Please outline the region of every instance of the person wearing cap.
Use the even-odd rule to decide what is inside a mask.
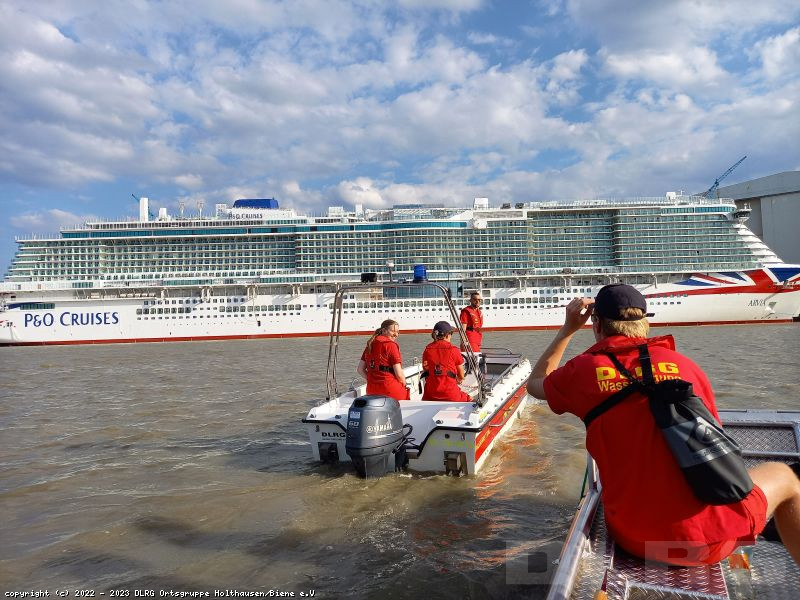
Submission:
[[[370,395],[381,395],[391,397],[397,400],[409,400],[411,391],[406,387],[406,382],[402,364],[402,358],[397,340],[399,333],[399,325],[395,320],[386,319],[375,331],[367,343],[357,367],[357,372],[367,380],[366,393]]]
[[[586,448],[597,463],[601,478],[606,524],[619,545],[634,555],[666,563],[692,565],[717,563],[740,545],[751,545],[773,513],[787,550],[800,565],[800,482],[789,466],[781,463],[763,463],[748,471],[755,487],[742,501],[721,505],[708,505],[697,499],[685,479],[652,416],[647,397],[637,392],[592,422],[586,433]],[[621,283],[603,287],[594,298],[575,298],[567,305],[565,322],[534,367],[526,388],[529,394],[545,400],[556,414],[569,412],[583,419],[588,412],[627,384],[627,379],[618,370],[608,355],[612,353],[629,372],[641,377],[638,346],[646,343],[655,379],[680,379],[688,381],[714,417],[719,420],[711,385],[705,373],[689,358],[677,352],[672,335],[648,338],[649,326],[646,316],[646,300],[637,289]],[[590,320],[596,344],[559,367],[559,363],[571,339]]]
[[[458,401],[468,402],[472,400],[469,395],[462,391],[458,385],[465,377],[464,359],[458,348],[451,343],[452,332],[456,330],[451,324],[445,321],[440,321],[434,326],[431,336],[433,340],[424,350],[422,360],[423,371],[422,376],[425,380],[425,387],[422,399],[427,400]]]
[[[470,299],[470,304],[462,309],[460,315],[460,320],[464,327],[465,332],[473,351],[477,353],[481,351],[483,320],[483,315],[480,307],[482,303],[482,298],[480,292],[471,292]],[[462,340],[461,349],[465,351],[466,347]]]

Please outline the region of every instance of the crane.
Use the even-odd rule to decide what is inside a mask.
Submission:
[[[706,191],[699,195],[702,197],[708,198],[719,186],[720,182],[733,172],[748,156],[745,155],[729,168],[720,176],[716,179],[713,185]]]

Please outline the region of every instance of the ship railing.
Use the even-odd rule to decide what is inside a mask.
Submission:
[[[626,206],[679,205],[687,204],[710,205],[729,204],[735,206],[734,200],[727,198],[716,198],[712,199],[694,195],[679,195],[673,198],[661,197],[636,197],[632,198],[579,200],[559,200],[532,202],[525,208],[531,209],[542,208],[580,208]]]
[[[0,292],[19,292],[42,291],[73,291],[73,281],[60,281],[7,281],[0,283]]]

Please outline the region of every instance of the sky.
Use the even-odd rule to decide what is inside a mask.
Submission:
[[[139,215],[135,197],[148,196],[154,213],[162,206],[175,215],[183,204],[186,217],[237,198],[270,197],[303,213],[320,213],[330,206],[382,208],[406,202],[470,207],[474,197],[488,197],[493,205],[540,200],[660,196],[669,191],[702,192],[743,155],[748,157],[723,183],[729,184],[800,167],[800,4],[795,0],[393,0],[169,0],[0,0],[0,272],[5,272],[15,250],[14,236],[54,234],[59,228],[96,219],[126,219]]]

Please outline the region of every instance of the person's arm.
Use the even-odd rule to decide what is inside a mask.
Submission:
[[[367,378],[367,374],[366,363],[363,359],[361,360],[360,360],[358,364],[357,369],[358,374],[366,380]]]
[[[406,381],[402,365],[401,363],[395,363],[392,368],[395,375],[399,382],[404,386],[406,385]]]
[[[534,366],[526,387],[528,393],[536,398],[545,399],[544,384],[544,379],[558,367],[565,351],[573,335],[585,325],[592,313],[592,308],[593,298],[575,298],[567,305],[564,325],[560,328],[555,337],[542,354]]]
[[[389,362],[392,366],[393,372],[398,381],[404,386],[406,385],[406,381],[402,365],[402,357],[397,341],[392,344],[389,344],[388,355]]]
[[[465,370],[463,362],[462,364],[457,365],[457,382],[460,383],[464,380],[465,376]]]

